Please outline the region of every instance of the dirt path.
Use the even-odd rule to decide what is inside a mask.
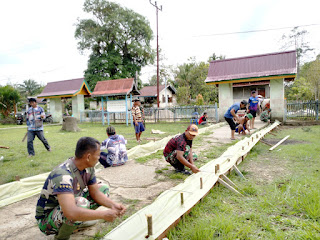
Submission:
[[[151,203],[160,193],[180,183],[176,181],[155,173],[156,170],[168,167],[169,170],[174,169],[166,163],[164,159],[153,159],[144,164],[137,163],[133,160],[129,160],[125,165],[118,167],[101,170],[97,174],[98,179],[109,182],[111,189],[111,198],[124,204],[132,209],[137,210],[146,205]],[[53,239],[53,236],[46,236],[41,233],[36,225],[34,217],[35,211],[35,207],[38,196],[34,196],[25,200],[0,208],[0,239],[20,240],[31,239],[40,240]],[[214,130],[210,135],[202,135],[203,140],[200,145],[192,146],[195,152],[200,153],[207,150],[212,146],[219,144],[223,144],[230,143],[230,127],[226,125]],[[94,226],[78,232],[72,235],[71,240],[80,240],[94,236],[96,232],[106,226],[107,223],[99,223]],[[255,124],[257,128],[262,128],[265,124],[259,121]]]

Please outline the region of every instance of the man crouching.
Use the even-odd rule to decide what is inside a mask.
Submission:
[[[166,146],[163,153],[166,160],[168,162],[174,167],[176,172],[188,175],[192,174],[189,171],[185,170],[185,166],[191,169],[194,174],[200,171],[194,164],[193,158],[192,147],[192,141],[198,134],[198,128],[195,124],[191,124],[183,134],[176,136],[169,141]]]
[[[69,239],[74,230],[79,227],[85,226],[86,221],[102,219],[109,222],[113,221],[118,217],[124,214],[126,209],[123,205],[113,202],[109,197],[109,186],[97,183],[94,167],[98,161],[100,156],[100,144],[98,140],[90,137],[83,137],[78,140],[75,152],[75,157],[70,158],[52,171],[46,180],[37,203],[35,219],[36,218],[41,231],[47,235],[55,234],[55,239]],[[107,210],[95,210],[100,206],[111,208]]]

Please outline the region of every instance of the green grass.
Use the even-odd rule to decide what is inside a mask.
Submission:
[[[44,125],[44,134],[48,141],[52,149],[52,152],[47,152],[41,141],[36,138],[34,141],[35,156],[31,158],[28,158],[27,147],[27,141],[23,142],[21,141],[26,132],[26,128],[16,128],[17,125],[1,125],[0,128],[10,128],[8,129],[0,129],[1,145],[10,147],[10,149],[0,149],[0,156],[5,157],[0,163],[0,184],[10,182],[15,180],[15,176],[19,176],[22,178],[36,175],[42,173],[51,171],[56,166],[70,157],[74,155],[75,147],[77,142],[80,137],[87,136],[93,137],[101,141],[107,138],[106,132],[105,131],[107,126],[103,126],[100,124],[94,124],[87,123],[78,125],[81,130],[80,132],[60,132],[61,126],[56,126]],[[162,123],[158,124],[147,124],[147,129],[142,135],[142,144],[149,142],[144,138],[153,137],[161,138],[183,132],[189,124],[184,123]],[[138,145],[135,138],[134,128],[123,124],[116,124],[115,126],[117,134],[121,134],[128,140],[127,149],[131,148]],[[155,129],[167,132],[161,135],[151,134],[151,129]]]
[[[320,239],[320,190],[319,185],[320,173],[320,159],[319,154],[320,126],[313,126],[309,132],[301,128],[289,129],[278,132],[276,137],[268,134],[267,138],[276,138],[281,139],[287,135],[291,135],[290,140],[305,141],[305,143],[281,145],[273,151],[268,151],[269,147],[260,143],[254,147],[243,163],[239,166],[242,171],[246,170],[246,180],[241,179],[233,173],[228,177],[238,186],[244,197],[239,196],[220,185],[213,188],[208,196],[199,204],[193,208],[189,216],[186,216],[168,236],[169,239],[192,239],[196,240],[217,239]],[[261,169],[253,170],[252,164],[258,165]],[[266,173],[270,175],[271,179],[263,179]]]

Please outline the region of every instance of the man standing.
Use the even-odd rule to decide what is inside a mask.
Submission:
[[[109,186],[97,183],[94,167],[98,161],[100,156],[100,144],[98,140],[90,137],[81,137],[76,144],[75,157],[70,158],[52,171],[46,180],[37,203],[35,218],[41,231],[47,235],[55,234],[54,240],[67,240],[76,228],[92,225],[98,221],[91,221],[101,219],[111,222],[124,213],[126,209],[123,205],[113,202],[109,197]],[[104,206],[110,208],[107,210],[95,210],[100,206]]]
[[[28,153],[30,157],[35,155],[33,143],[35,136],[37,136],[44,145],[47,150],[47,151],[51,151],[51,149],[43,133],[43,119],[45,119],[45,113],[42,107],[37,106],[37,103],[35,98],[30,98],[28,103],[32,106],[28,109],[26,117],[28,127],[27,140],[27,145]]]
[[[140,107],[140,101],[139,99],[135,99],[134,102],[134,104],[131,110],[132,112],[133,119],[135,130],[136,139],[139,144],[141,141],[141,135],[143,131],[145,131],[143,123],[142,114]]]
[[[194,164],[193,158],[192,147],[192,141],[198,134],[198,128],[195,124],[191,124],[183,134],[176,136],[169,141],[166,146],[163,152],[165,158],[167,162],[168,162],[174,167],[176,172],[181,173],[188,175],[192,174],[189,171],[185,170],[185,166],[191,169],[194,174],[200,171]]]
[[[236,121],[239,122],[240,120],[236,113],[241,109],[246,109],[247,103],[246,99],[240,102],[242,103],[236,103],[231,106],[226,112],[224,116],[226,121],[227,121],[231,129],[231,140],[235,140],[235,133],[236,125],[233,119],[234,117]]]
[[[258,107],[261,113],[261,111],[259,103],[259,98],[258,98],[255,90],[254,89],[251,93],[251,97],[249,99],[249,108],[248,106],[249,111],[252,115],[253,117],[251,121],[250,119],[250,128],[253,129],[254,129],[254,123],[257,111],[258,111]]]

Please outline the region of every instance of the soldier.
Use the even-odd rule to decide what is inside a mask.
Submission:
[[[47,235],[55,234],[54,239],[61,240],[69,239],[74,230],[79,227],[89,226],[94,224],[98,221],[89,221],[100,219],[111,222],[124,213],[126,209],[123,205],[112,201],[109,197],[109,186],[97,183],[94,167],[98,161],[100,156],[100,144],[98,140],[90,137],[83,137],[78,140],[75,152],[75,157],[70,158],[52,171],[46,180],[37,203],[35,218],[41,231]],[[96,210],[100,205],[111,208],[107,210]]]

